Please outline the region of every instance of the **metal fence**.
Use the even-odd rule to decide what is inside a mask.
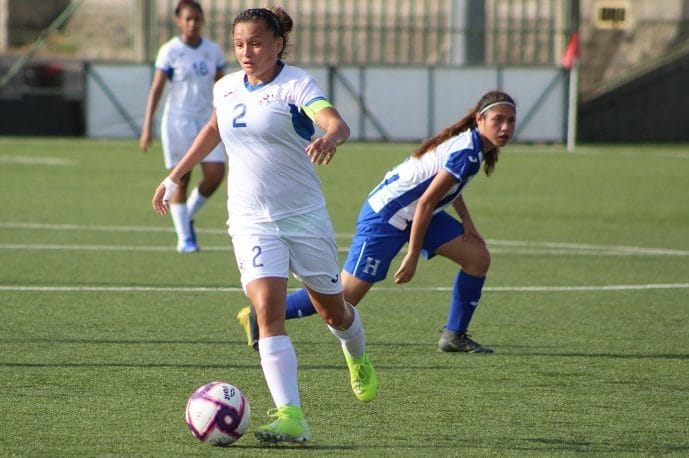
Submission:
[[[354,139],[422,139],[456,118],[456,107],[467,107],[474,101],[462,97],[500,87],[519,98],[522,126],[518,138],[525,141],[556,141],[562,139],[564,74],[559,63],[569,31],[570,11],[575,0],[284,0],[280,3],[295,21],[287,56],[288,62],[307,68],[319,77],[322,87],[352,123]],[[69,133],[95,135],[91,130],[111,107],[113,118],[104,123],[107,128],[123,122],[123,132],[106,131],[97,135],[133,135],[140,125],[148,82],[139,71],[128,73],[121,64],[134,63],[149,72],[160,45],[178,32],[172,13],[178,0],[72,0],[81,7],[69,23],[80,52],[70,57],[81,60],[32,62],[0,92],[0,103],[21,107],[27,116],[18,116],[19,110],[6,110],[7,119],[0,119],[0,131],[8,125],[7,118],[17,121],[7,134],[34,124],[37,114],[47,114],[41,107],[49,101],[67,111],[58,118],[67,119],[72,112],[75,126]],[[238,11],[266,3],[243,0],[201,0],[207,21],[204,33],[222,46],[230,65],[234,67],[230,26]],[[107,75],[115,75],[112,81],[88,64],[81,70],[80,62],[112,62]],[[409,125],[408,105],[418,109],[426,123]],[[16,59],[0,57],[0,68],[15,66]],[[86,116],[86,125],[80,121],[82,109],[94,116]],[[129,107],[127,98],[138,93]]]
[[[446,65],[467,64],[490,65],[558,65],[569,32],[571,0],[284,0],[278,3],[293,17],[295,27],[290,37],[289,58],[292,62],[303,65]],[[244,0],[201,0],[205,13],[207,34],[231,54],[232,44],[230,26],[235,15],[244,9],[256,6],[256,2]],[[156,37],[151,44],[154,49],[177,32],[172,13],[178,0],[158,0]]]

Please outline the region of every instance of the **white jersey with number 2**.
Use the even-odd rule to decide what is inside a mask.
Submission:
[[[216,110],[219,131],[228,156],[228,225],[232,225],[233,217],[242,223],[275,221],[325,207],[325,201],[317,174],[305,150],[315,131],[313,123],[304,113],[302,108],[317,100],[324,99],[324,95],[310,75],[301,69],[283,64],[277,76],[269,83],[253,86],[248,83],[243,70],[225,76],[215,84],[213,92],[213,103]]]

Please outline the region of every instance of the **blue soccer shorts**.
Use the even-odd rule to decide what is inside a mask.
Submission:
[[[402,248],[409,240],[411,228],[411,224],[404,230],[400,230],[383,221],[375,221],[370,212],[366,218],[361,218],[357,224],[357,230],[352,240],[348,256],[343,267],[345,271],[361,280],[372,283],[378,282],[385,279],[392,261]],[[422,247],[421,255],[428,259],[433,257],[438,247],[451,240],[463,234],[463,227],[461,223],[443,210],[433,216],[429,225]]]

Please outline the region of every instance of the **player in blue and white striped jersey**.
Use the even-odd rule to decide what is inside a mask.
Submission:
[[[443,256],[462,266],[454,281],[447,321],[440,337],[439,350],[449,352],[490,353],[491,349],[479,344],[468,336],[467,330],[479,300],[490,262],[490,255],[485,242],[476,228],[461,193],[482,167],[487,175],[491,174],[498,159],[499,149],[512,138],[516,121],[516,108],[514,100],[504,92],[492,91],[483,96],[467,115],[418,147],[409,158],[388,172],[381,183],[369,194],[361,209],[348,256],[341,273],[345,299],[355,306],[375,283],[385,279],[393,259],[408,242],[408,250],[394,276],[396,283],[407,283],[415,275],[419,255],[430,258],[436,255]],[[303,317],[315,313],[307,295],[301,290],[289,295],[287,305],[287,318]],[[238,317],[247,334],[248,344],[255,347],[257,330],[251,309],[243,308]],[[462,222],[449,215],[444,209],[451,204]]]
[[[180,0],[175,9],[175,18],[181,34],[162,44],[155,62],[155,71],[146,106],[142,131],[139,141],[139,148],[145,152],[151,144],[153,117],[165,87],[169,83],[167,96],[161,118],[161,141],[163,149],[165,167],[170,170],[178,163],[213,112],[212,99],[212,89],[215,82],[224,76],[225,59],[219,46],[214,42],[202,37],[200,33],[204,18],[201,6],[196,0]],[[170,211],[178,239],[177,248],[178,252],[195,252],[199,249],[192,223],[193,216],[204,206],[207,200],[219,187],[225,175],[225,149],[219,144],[201,163],[202,178],[187,198],[190,173],[184,176],[170,202]]]

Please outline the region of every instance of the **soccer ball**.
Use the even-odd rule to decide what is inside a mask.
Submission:
[[[249,402],[240,389],[228,383],[220,381],[215,381],[199,387],[190,397],[186,406],[186,422],[192,434],[201,441],[217,446],[228,446],[240,438],[248,428],[250,417],[250,409]]]

